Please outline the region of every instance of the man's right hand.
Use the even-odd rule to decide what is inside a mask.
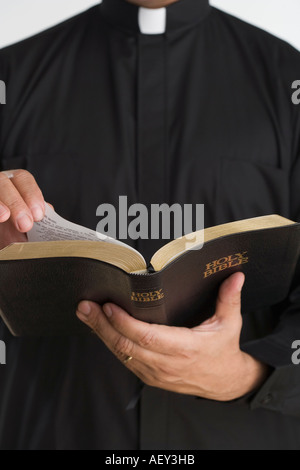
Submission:
[[[14,242],[23,242],[28,240],[26,234],[32,227],[34,222],[40,221],[44,217],[45,211],[45,203],[43,195],[34,178],[27,170],[15,170],[0,172],[0,249]]]

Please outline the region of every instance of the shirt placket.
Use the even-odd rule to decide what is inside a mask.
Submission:
[[[137,82],[137,162],[137,186],[138,202],[146,206],[150,215],[151,204],[161,204],[166,201],[166,196],[167,187],[166,182],[167,176],[166,145],[167,141],[166,130],[166,39],[164,35],[139,35],[138,39]],[[151,240],[151,244],[146,240],[139,240],[138,248],[148,260],[160,246],[159,240]],[[150,237],[150,216],[148,220],[149,226],[148,232]]]

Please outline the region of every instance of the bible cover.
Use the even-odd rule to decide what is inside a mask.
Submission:
[[[294,224],[286,226],[233,234],[208,241],[202,249],[187,251],[157,272],[153,272],[150,265],[146,273],[129,273],[109,263],[89,258],[79,257],[53,257],[34,259],[0,260],[0,298],[1,316],[13,335],[24,336],[72,335],[88,332],[88,328],[78,320],[75,313],[78,303],[82,300],[91,300],[103,305],[106,301],[118,304],[134,317],[143,321],[174,326],[184,326],[191,327],[199,324],[213,314],[218,289],[223,280],[235,272],[240,271],[244,272],[246,279],[242,294],[242,313],[247,314],[257,309],[277,304],[288,296],[299,255],[300,224]]]

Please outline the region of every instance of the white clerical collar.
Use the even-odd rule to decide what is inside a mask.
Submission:
[[[197,26],[207,17],[211,10],[208,0],[177,0],[164,8],[152,9],[141,7],[126,0],[103,0],[99,6],[103,18],[112,26],[126,33],[151,35],[168,34],[176,33]]]
[[[156,34],[164,34],[166,30],[167,15],[167,11],[165,7],[164,8],[152,9],[141,7],[139,7],[138,16],[138,23],[140,31],[143,34],[155,35]]]

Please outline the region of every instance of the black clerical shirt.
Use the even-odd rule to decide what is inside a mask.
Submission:
[[[207,0],[181,0],[166,8],[166,25],[163,32],[152,34],[141,32],[138,7],[121,0],[104,0],[102,4],[34,37],[0,51],[0,77],[7,85],[6,104],[0,106],[0,152],[2,169],[26,168],[35,176],[46,198],[62,216],[93,229],[97,226],[96,208],[102,203],[118,204],[119,195],[128,195],[128,203],[205,204],[205,224],[209,226],[239,219],[275,213],[300,221],[300,198],[298,182],[300,174],[300,109],[291,102],[292,82],[300,77],[300,54],[282,41],[229,15],[210,7]],[[245,316],[241,342],[243,349],[272,368],[271,376],[260,389],[236,401],[223,403],[163,391],[145,386],[110,353],[96,336],[25,339],[13,338],[1,322],[0,337],[7,344],[7,366],[0,366],[0,449],[296,449],[300,447],[300,368],[291,363],[291,343],[300,337],[300,296],[296,278],[293,294],[283,305]],[[158,247],[157,240],[129,241],[149,258]]]

